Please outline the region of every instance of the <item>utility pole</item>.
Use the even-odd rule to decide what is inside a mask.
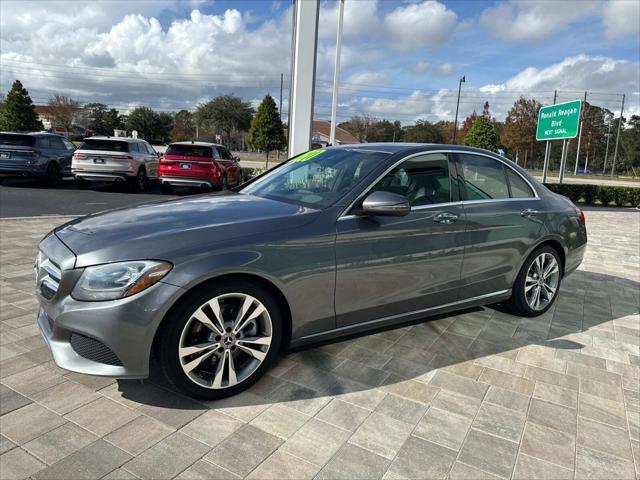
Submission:
[[[563,144],[560,165],[559,180],[558,184],[562,184],[564,177],[564,173],[567,155],[568,149],[568,144],[567,139],[563,139]]]
[[[620,119],[617,131],[616,137],[616,141],[614,151],[614,156],[613,160],[611,173],[611,177],[613,177],[615,173],[618,149],[620,133],[623,120],[623,116],[625,99],[625,93],[622,97],[621,110]]]
[[[454,145],[456,142],[456,137],[458,122],[459,103],[460,101],[461,87],[462,83],[465,83],[465,76],[463,75],[459,80],[459,87],[458,91],[456,109],[454,125],[453,139],[452,142]]]
[[[583,127],[585,111],[586,109],[587,91],[585,91],[584,98],[580,114],[580,124],[578,138],[576,157],[575,165],[574,170],[574,175],[577,175],[578,168],[581,143],[581,139]]]
[[[335,140],[337,109],[337,102],[340,73],[340,61],[343,25],[344,9],[344,0],[338,0],[338,24],[336,42],[336,47],[333,90],[332,107],[330,130],[330,138],[329,142],[331,146],[335,146]]]
[[[550,160],[551,148],[551,142],[547,140],[546,144],[545,155],[544,159],[543,172],[543,183],[546,183],[548,169]],[[555,104],[557,99],[557,90],[554,90],[554,93],[553,104]]]
[[[282,113],[283,93],[283,73],[281,73],[280,78],[280,89],[279,108],[279,114],[280,120],[282,123]]]
[[[612,118],[610,115],[608,126],[607,141],[606,146],[605,155],[602,174],[605,175],[608,156],[608,152],[611,134]]]

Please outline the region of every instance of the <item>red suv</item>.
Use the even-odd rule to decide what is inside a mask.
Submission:
[[[237,158],[233,157],[226,147],[214,143],[198,142],[177,142],[169,145],[159,164],[158,175],[163,193],[171,193],[175,186],[210,188],[221,190],[239,185],[241,181],[241,170]]]

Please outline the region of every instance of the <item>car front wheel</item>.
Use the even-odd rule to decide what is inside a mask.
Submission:
[[[278,305],[269,292],[259,285],[249,282],[230,281],[212,288],[200,288],[188,296],[186,300],[165,319],[165,327],[160,337],[159,352],[160,365],[169,381],[178,389],[193,397],[209,400],[219,399],[236,394],[247,389],[261,377],[278,354],[282,332],[282,319]]]
[[[535,317],[541,315],[551,308],[558,295],[562,279],[561,262],[557,251],[549,246],[542,246],[534,251],[527,259],[521,269],[512,289],[512,296],[506,305],[509,311],[517,315],[525,317]]]

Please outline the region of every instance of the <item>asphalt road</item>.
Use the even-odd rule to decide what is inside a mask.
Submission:
[[[170,195],[162,195],[158,185],[153,183],[149,191],[142,193],[129,192],[125,186],[118,187],[108,184],[96,184],[89,190],[78,190],[73,179],[65,179],[61,185],[51,188],[38,186],[36,182],[28,179],[12,178],[5,178],[0,186],[0,218],[15,217],[26,217],[56,215],[83,215],[116,208],[135,205],[145,202],[170,198]],[[180,189],[175,192],[180,195],[199,192],[195,190]]]

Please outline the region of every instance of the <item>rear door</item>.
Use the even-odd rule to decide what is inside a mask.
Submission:
[[[221,156],[221,160],[227,172],[227,179],[229,185],[237,185],[240,181],[241,171],[240,167],[229,150],[226,147],[222,146],[218,147]]]
[[[140,143],[140,147],[141,153],[144,149],[146,152],[146,159],[147,171],[150,178],[157,178],[158,172],[158,165],[159,161],[158,156],[154,148],[146,141],[142,141]]]
[[[460,187],[467,224],[464,259],[462,271],[464,297],[469,298],[496,293],[511,288],[524,257],[538,239],[544,220],[541,202],[532,186],[516,170],[511,168],[506,161],[502,161],[492,157],[470,152],[455,153],[456,165],[460,181]]]
[[[68,150],[63,141],[63,137],[53,135],[49,136],[50,144],[50,152],[51,158],[55,158],[55,160],[60,164],[61,171],[64,176],[70,172],[70,165],[72,152]]]
[[[410,202],[413,210],[405,217],[345,215],[337,221],[336,262],[337,267],[335,304],[338,327],[360,323],[389,316],[406,314],[453,302],[459,298],[460,276],[464,250],[465,223],[464,212],[458,199],[457,182],[452,182],[452,167],[446,153],[422,153],[408,158],[384,175],[367,193],[382,190],[404,195]]]

